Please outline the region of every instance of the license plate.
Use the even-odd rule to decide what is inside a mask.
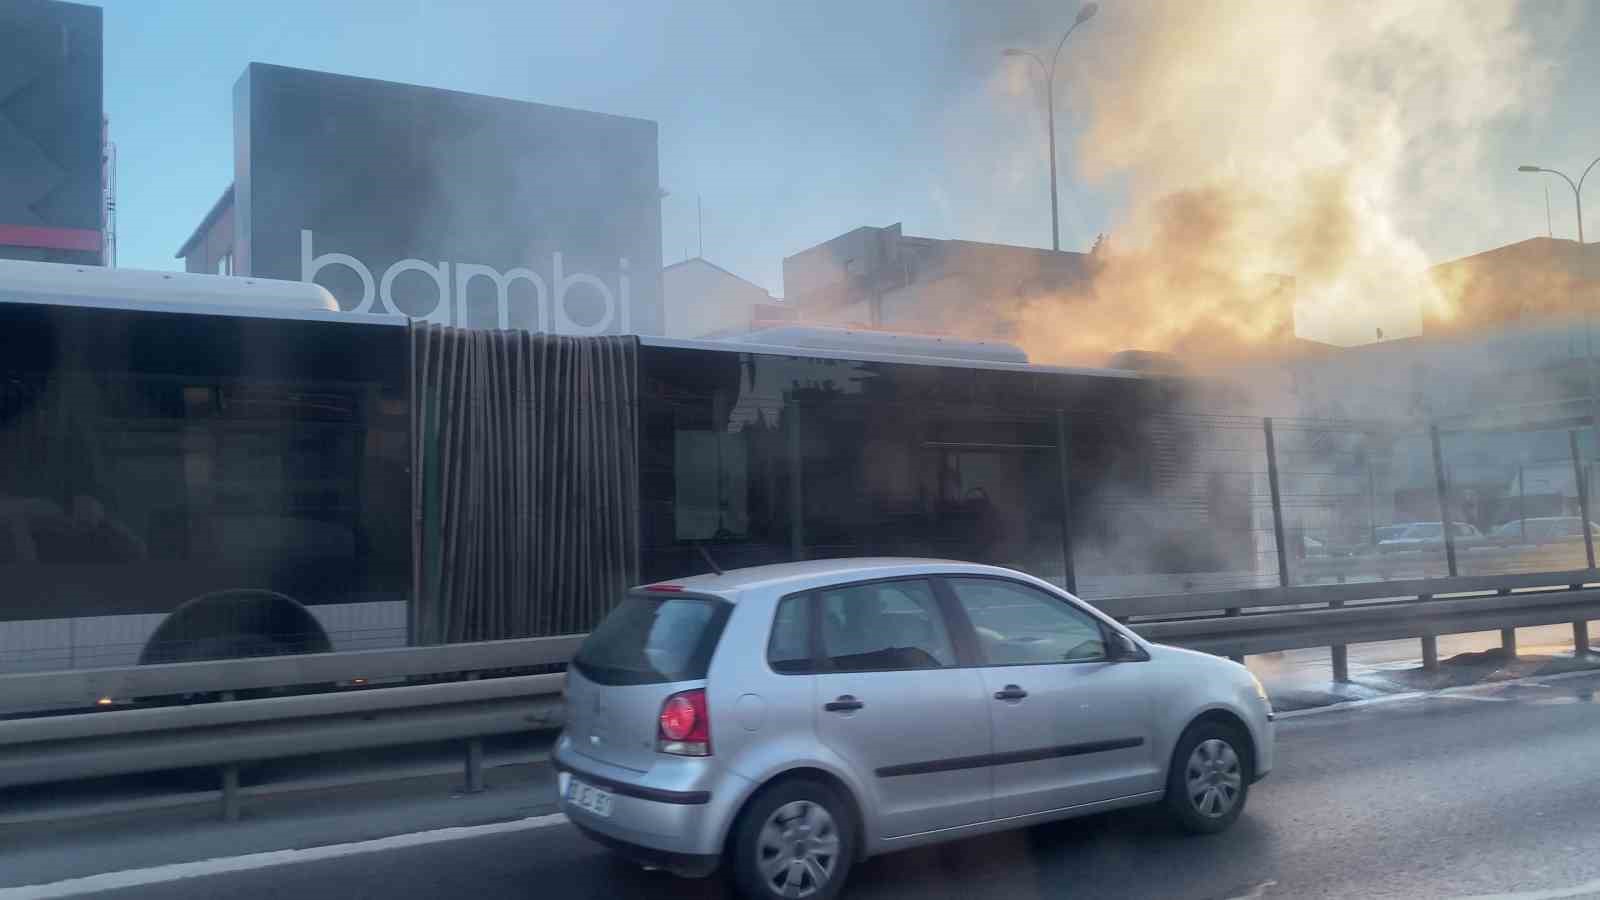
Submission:
[[[612,795],[608,792],[573,778],[569,783],[567,798],[569,803],[599,817],[610,817],[612,809]]]

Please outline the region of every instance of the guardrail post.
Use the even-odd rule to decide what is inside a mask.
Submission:
[[[1436,477],[1436,485],[1447,564],[1447,569],[1449,577],[1456,577],[1458,573],[1456,551],[1453,530],[1453,518],[1450,513],[1448,498],[1448,488],[1443,461],[1441,439],[1437,425],[1431,425],[1429,431]]]
[[[241,810],[240,785],[240,770],[237,763],[221,766],[222,815],[225,822],[238,822]],[[223,702],[231,702],[237,698],[233,691],[220,692],[219,699]]]
[[[484,750],[482,738],[471,738],[466,741],[464,768],[464,782],[463,792],[469,794],[484,792],[483,763]],[[480,673],[473,672],[466,675],[466,681],[477,681]]]
[[[1585,656],[1589,651],[1588,623],[1586,619],[1572,622],[1575,656]]]
[[[224,820],[228,822],[237,822],[240,817],[241,808],[240,793],[240,772],[238,764],[230,764],[222,767],[222,808]]]
[[[1425,671],[1437,671],[1439,667],[1437,635],[1426,635],[1421,638],[1421,643],[1423,667]]]
[[[1501,628],[1502,651],[1510,659],[1515,659],[1517,655],[1517,647],[1516,628]],[[1496,591],[1497,596],[1509,596],[1512,592],[1510,588],[1501,588]]]
[[[1590,526],[1591,522],[1585,472],[1581,461],[1577,431],[1569,429],[1569,440],[1581,517],[1581,527],[1583,532],[1588,568],[1592,570],[1596,565],[1594,542]]]
[[[1515,659],[1517,656],[1517,637],[1515,628],[1503,628],[1501,631],[1502,649],[1508,659]]]
[[[1225,617],[1237,617],[1242,615],[1242,609],[1237,607],[1231,607],[1224,610]],[[1229,654],[1228,658],[1232,661],[1239,664],[1244,664],[1245,658],[1243,654]]]
[[[1349,683],[1348,653],[1347,645],[1335,645],[1330,648],[1333,680],[1338,683]]]
[[[467,740],[465,766],[465,793],[479,793],[484,791],[483,770],[483,742],[480,737]]]
[[[1070,445],[1064,409],[1056,411],[1056,424],[1058,459],[1062,509],[1061,520],[1062,536],[1061,540],[1064,568],[1064,579],[1066,590],[1073,594],[1077,594],[1072,528],[1072,511],[1070,481]]]

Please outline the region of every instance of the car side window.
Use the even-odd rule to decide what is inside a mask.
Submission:
[[[948,582],[956,599],[974,626],[983,658],[987,665],[1011,665],[1102,661],[1108,658],[1105,634],[1098,620],[1061,599],[1029,586],[1004,580],[987,578],[949,578]]]
[[[823,650],[831,668],[836,671],[887,671],[941,668],[955,665],[956,657],[944,618],[928,581],[908,580],[842,586],[817,591]]]
[[[808,674],[814,670],[810,640],[811,603],[808,595],[795,595],[783,598],[777,609],[768,646],[768,661],[773,671],[784,674]]]

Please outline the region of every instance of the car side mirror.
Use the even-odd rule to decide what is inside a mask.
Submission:
[[[1108,647],[1108,660],[1115,662],[1143,661],[1149,659],[1148,655],[1141,646],[1122,632],[1110,629]]]

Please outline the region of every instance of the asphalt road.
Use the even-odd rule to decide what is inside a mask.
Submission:
[[[1226,835],[1201,839],[1179,836],[1151,811],[1129,811],[882,857],[855,867],[846,898],[1066,897],[1233,898],[1398,897],[1600,897],[1600,719],[1600,675],[1586,675],[1325,711],[1280,722],[1279,769],[1253,791],[1244,819]],[[709,898],[727,896],[718,880],[684,881],[615,861],[559,820],[550,825],[372,852],[357,851],[330,859],[164,881],[95,895],[121,898],[386,898],[601,898],[632,897]],[[0,900],[30,895],[0,888]]]

